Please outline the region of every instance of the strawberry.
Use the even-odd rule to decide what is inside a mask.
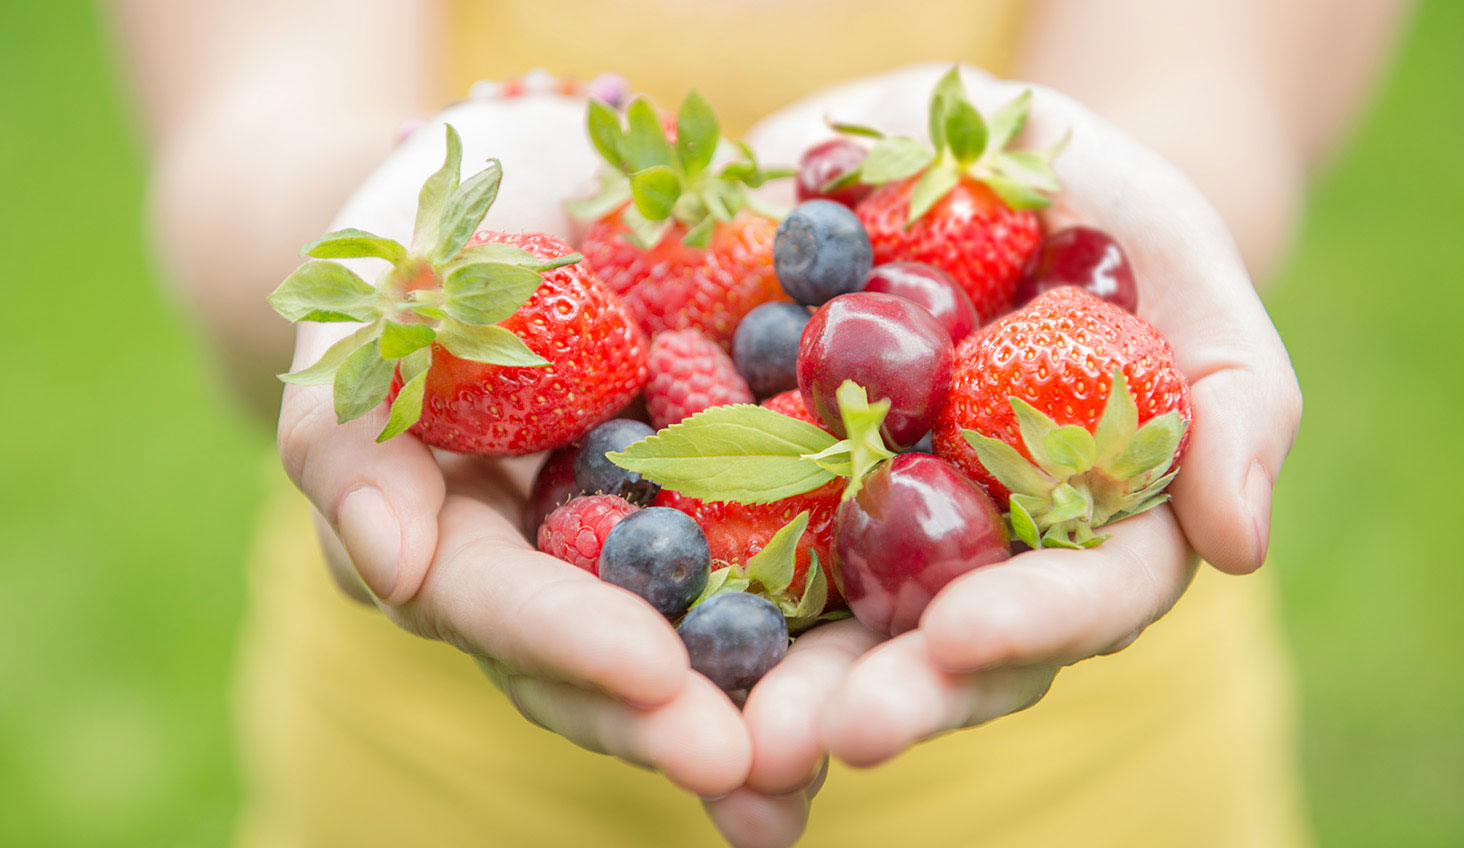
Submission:
[[[770,397],[762,402],[762,406],[790,417],[812,424],[828,432],[832,432],[819,418],[809,411],[806,405],[803,401],[801,392],[795,388]]]
[[[648,358],[650,377],[645,389],[648,410],[654,427],[663,428],[710,407],[735,403],[753,403],[753,394],[726,352],[698,329],[661,332],[652,341]]]
[[[539,550],[575,565],[598,577],[599,557],[605,538],[618,522],[637,510],[636,506],[615,495],[587,495],[573,498],[547,516],[537,532],[537,545]]]
[[[390,414],[378,442],[410,430],[428,444],[449,450],[496,456],[521,455],[567,444],[625,405],[646,381],[646,341],[629,310],[599,282],[567,244],[546,234],[475,232],[497,193],[502,171],[496,160],[460,184],[461,141],[454,128],[447,126],[447,159],[421,189],[411,247],[361,230],[340,230],[307,245],[301,253],[316,260],[299,267],[269,298],[276,311],[292,321],[363,322],[361,329],[332,346],[315,365],[280,377],[287,383],[333,386],[335,411],[341,424],[365,414],[390,399]],[[333,258],[377,258],[391,266],[374,287]]]
[[[969,336],[958,348],[950,393],[935,430],[935,453],[959,466],[1009,508],[1013,532],[1030,545],[1089,546],[1103,540],[1091,531],[1164,502],[1163,490],[1178,472],[1176,464],[1186,448],[1193,415],[1188,384],[1176,365],[1170,345],[1152,325],[1081,289],[1066,287],[1047,292],[1021,309]]]
[[[1062,145],[1046,152],[1010,151],[1004,149],[1024,124],[1031,101],[1027,91],[991,116],[989,124],[968,100],[957,69],[952,69],[935,87],[929,107],[930,150],[911,137],[882,137],[856,172],[846,178],[881,187],[855,208],[869,235],[876,265],[894,261],[919,261],[944,269],[969,293],[983,324],[1008,311],[1024,265],[1042,240],[1039,221],[1032,210],[1050,203],[1045,193],[1059,189],[1050,162]],[[881,136],[875,129],[835,124],[836,128],[867,135]]]
[[[710,165],[721,140],[720,127],[712,110],[700,95],[692,91],[679,108],[674,134],[666,131],[653,104],[639,97],[627,107],[627,128],[609,107],[591,99],[587,115],[589,135],[609,167],[602,173],[602,189],[596,197],[573,204],[572,212],[591,223],[580,247],[589,265],[632,309],[645,332],[652,335],[665,330],[698,328],[725,348],[742,316],[761,303],[785,298],[773,272],[772,249],[776,223],[747,193],[768,180],[790,175],[791,171],[760,168],[748,147],[739,144],[740,157],[714,171]]]

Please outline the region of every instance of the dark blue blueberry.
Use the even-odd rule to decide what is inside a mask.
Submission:
[[[587,494],[608,494],[617,495],[634,504],[643,506],[649,503],[660,490],[660,485],[643,478],[639,473],[627,471],[613,464],[605,455],[610,452],[617,452],[656,432],[649,424],[629,419],[612,419],[592,429],[582,442],[574,464],[575,483],[580,492]]]
[[[689,652],[691,667],[728,692],[749,689],[784,657],[789,641],[789,633],[784,617],[777,607],[765,598],[743,592],[730,592],[713,596],[687,614],[677,629]]]
[[[918,441],[914,444],[900,453],[921,453],[934,455],[933,442],[933,431],[929,431]]]
[[[783,288],[793,299],[810,306],[818,306],[838,295],[861,290],[872,267],[872,249],[868,235],[851,209],[832,201],[819,199],[805,202],[794,208],[778,227],[774,247],[775,271]]]
[[[811,317],[807,308],[798,304],[782,302],[771,302],[760,305],[747,314],[738,325],[733,340],[733,361],[756,397],[762,399],[797,387],[796,360],[802,331]]]
[[[623,519],[607,534],[600,553],[599,574],[603,580],[635,592],[668,617],[683,613],[707,586],[710,570],[710,550],[704,531],[686,513],[668,507],[650,507],[633,513]]]

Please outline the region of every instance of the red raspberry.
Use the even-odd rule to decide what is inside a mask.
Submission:
[[[754,398],[746,382],[737,371],[733,362],[723,349],[698,329],[661,332],[653,339],[648,358],[650,377],[645,390],[648,410],[653,425],[659,430],[707,408],[729,404],[754,402]]]
[[[618,496],[608,495],[590,495],[577,497],[551,512],[539,528],[537,543],[539,550],[575,565],[597,576],[601,548],[607,535],[620,520],[638,509]]]

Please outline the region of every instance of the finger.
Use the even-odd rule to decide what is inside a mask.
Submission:
[[[744,783],[751,760],[751,745],[736,707],[707,680],[694,676],[674,699],[653,709],[640,709],[596,691],[522,674],[505,674],[495,680],[524,715],[541,726],[587,749],[655,769],[683,788],[702,795],[724,795]]]
[[[441,513],[440,542],[420,591],[410,602],[386,610],[401,625],[422,635],[444,640],[474,655],[494,658],[511,671],[596,687],[633,704],[652,706],[668,703],[688,684],[689,662],[684,646],[667,621],[642,599],[623,589],[604,582],[570,564],[530,549],[513,520],[479,499],[454,492],[447,498]]]
[[[919,741],[942,732],[977,725],[1025,708],[1037,702],[1047,691],[1056,672],[1056,667],[1009,668],[974,674],[953,674],[936,667],[931,661],[923,632],[915,629],[874,648],[853,667],[830,703],[823,718],[822,736],[831,754],[851,765],[862,768],[882,763]]]
[[[1069,664],[1120,646],[1169,610],[1186,588],[1197,564],[1171,511],[1164,506],[1105,528],[1113,537],[1089,550],[1046,549],[1024,553],[1002,564],[974,570],[951,582],[933,599],[922,615],[920,626],[933,663],[951,673],[1003,667]]]
[[[766,795],[784,795],[803,789],[817,776],[826,755],[819,732],[819,721],[828,702],[854,662],[879,641],[881,637],[852,618],[816,628],[797,638],[785,657],[751,690],[742,714],[753,743],[753,763],[747,786]]]
[[[387,410],[384,406],[359,419],[338,425],[329,386],[305,387],[292,385],[285,388],[277,434],[279,451],[286,472],[339,537],[356,572],[375,595],[388,603],[399,603],[411,597],[420,586],[437,543],[437,520],[445,492],[442,475],[429,450],[414,438],[403,436],[378,445],[374,437],[385,426]],[[337,336],[350,331],[335,327],[305,326],[300,330],[295,363],[297,369],[312,364]]]
[[[788,848],[796,843],[805,830],[810,808],[811,796],[802,791],[780,796],[770,796],[742,786],[724,797],[703,801],[704,807],[711,819],[728,843],[736,848]]]

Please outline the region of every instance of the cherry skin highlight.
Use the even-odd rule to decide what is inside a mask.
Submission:
[[[796,194],[799,202],[820,198],[830,200],[852,208],[874,191],[875,186],[856,182],[825,193],[822,188],[832,181],[847,174],[860,166],[868,154],[865,148],[848,138],[835,138],[814,145],[806,150],[800,158],[796,180]]]
[[[1102,230],[1084,226],[1074,226],[1049,234],[1042,242],[1025,267],[1014,296],[1014,306],[1019,307],[1050,290],[1066,286],[1076,286],[1135,315],[1138,304],[1138,293],[1133,269],[1119,244]]]
[[[923,306],[945,327],[954,342],[958,343],[979,325],[979,318],[970,297],[948,273],[934,266],[921,262],[897,261],[873,267],[862,291],[888,294],[904,298]]]

